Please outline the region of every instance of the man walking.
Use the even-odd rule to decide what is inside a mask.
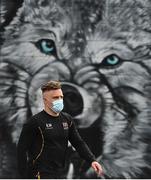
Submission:
[[[33,116],[30,119],[23,127],[19,140],[17,149],[18,159],[18,168],[21,178],[37,178],[39,177],[45,179],[49,178],[52,179],[60,179],[64,178],[64,171],[66,162],[66,158],[68,146],[68,140],[70,142],[82,158],[86,160],[96,172],[97,174],[102,175],[102,168],[100,164],[96,161],[94,156],[86,144],[82,139],[79,134],[75,126],[74,122],[69,114],[62,112],[64,106],[63,103],[63,93],[61,87],[61,83],[57,81],[50,81],[41,87],[43,98],[44,106],[44,110]]]

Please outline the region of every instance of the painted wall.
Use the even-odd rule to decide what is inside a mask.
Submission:
[[[1,17],[0,79],[0,178],[13,178],[17,177],[16,166],[16,146],[22,126],[32,115],[42,110],[42,105],[40,87],[41,85],[51,79],[61,81],[63,85],[65,109],[64,110],[72,115],[82,136],[88,144],[90,148],[96,156],[98,161],[103,165],[105,177],[110,178],[151,178],[151,156],[151,66],[151,0],[58,0],[54,1],[50,0],[1,0],[0,12]],[[68,177],[73,178],[96,178],[88,164],[82,160],[76,152],[69,146],[69,168],[67,172]]]

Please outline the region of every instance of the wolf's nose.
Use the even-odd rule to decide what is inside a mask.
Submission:
[[[72,115],[72,116],[76,116],[82,113],[84,104],[83,101],[82,95],[80,93],[76,87],[75,87],[71,84],[63,84],[62,87],[63,92],[64,96],[64,111]]]

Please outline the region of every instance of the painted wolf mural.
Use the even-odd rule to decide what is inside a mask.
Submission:
[[[61,81],[63,85],[65,109],[64,110],[73,116],[81,134],[85,139],[96,156],[98,161],[102,164],[104,171],[104,178],[151,178],[151,162],[151,9],[151,0],[53,0],[31,0],[13,1],[1,0],[1,39],[0,62],[0,169],[0,178],[14,178],[17,176],[16,169],[16,145],[23,124],[28,120],[30,116],[38,112],[42,109],[40,86],[45,82],[51,79]],[[69,168],[67,172],[68,177],[73,178],[101,178],[95,176],[86,163],[82,164],[79,156],[69,147],[71,151],[69,154]]]

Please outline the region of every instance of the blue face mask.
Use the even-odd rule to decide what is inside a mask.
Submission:
[[[52,106],[51,109],[56,113],[60,113],[63,109],[64,108],[63,99],[58,99],[60,100],[56,100],[52,102]]]

